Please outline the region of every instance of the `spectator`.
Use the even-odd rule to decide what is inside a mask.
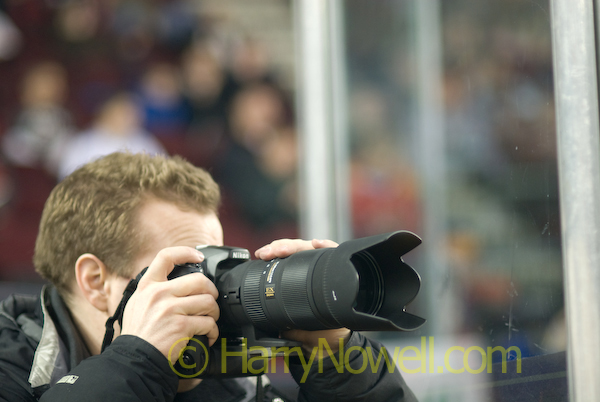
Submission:
[[[267,50],[261,42],[251,38],[247,38],[238,43],[235,47],[231,59],[230,68],[234,81],[239,88],[255,83],[268,83],[275,84],[275,79]]]
[[[9,129],[2,142],[3,150],[7,160],[18,166],[33,167],[42,167],[55,176],[66,143],[74,131],[71,115],[63,106],[67,91],[67,78],[65,70],[57,62],[46,61],[34,65],[26,74],[23,81],[20,95],[22,107],[13,126]]]
[[[155,137],[141,127],[141,117],[137,106],[131,94],[127,93],[119,93],[108,100],[102,107],[95,123],[92,128],[81,133],[69,143],[59,169],[59,177],[62,179],[78,167],[98,157],[120,150],[128,150],[132,152],[146,152],[152,154],[164,154],[165,152],[162,146]]]
[[[10,60],[17,54],[21,47],[22,43],[22,36],[19,30],[8,16],[0,9],[0,61]]]
[[[232,144],[221,160],[216,171],[223,185],[225,194],[232,197],[232,201],[239,209],[244,219],[259,231],[273,230],[281,225],[295,225],[296,208],[295,179],[297,158],[295,135],[288,122],[285,113],[285,103],[280,93],[270,85],[258,84],[245,89],[237,94],[231,105],[230,117]]]
[[[139,102],[143,116],[143,124],[146,129],[160,137],[178,136],[184,132],[190,122],[190,109],[182,94],[179,69],[172,64],[160,62],[150,65],[142,79],[139,92]]]
[[[384,91],[375,85],[363,83],[351,95],[352,114],[351,119],[352,134],[351,187],[352,218],[354,235],[360,237],[402,229],[418,231],[421,218],[418,182],[418,177],[408,160],[408,154],[398,144],[390,124],[390,112]]]
[[[229,100],[224,88],[228,81],[227,75],[220,63],[207,44],[198,42],[186,50],[182,58],[182,72],[185,85],[186,95],[192,107],[193,114],[191,130],[195,133],[203,134],[208,132],[218,136],[225,132],[227,107]]]

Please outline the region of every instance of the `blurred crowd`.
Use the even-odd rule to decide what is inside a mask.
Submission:
[[[96,157],[119,150],[180,155],[211,172],[222,186],[223,198],[221,217],[228,244],[255,249],[277,237],[297,237],[296,138],[292,98],[289,86],[281,79],[265,45],[246,32],[223,29],[227,16],[204,7],[202,1],[174,0],[63,1],[1,0],[0,5],[0,269],[0,280],[35,280],[31,259],[41,208],[53,185],[79,166]]]

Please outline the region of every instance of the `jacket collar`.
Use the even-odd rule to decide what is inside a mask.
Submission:
[[[72,320],[69,311],[54,286],[45,286],[42,290],[40,300],[43,322],[43,326],[41,330],[41,337],[37,346],[32,367],[29,378],[29,382],[33,389],[44,389],[54,384],[84,359],[91,356]]]

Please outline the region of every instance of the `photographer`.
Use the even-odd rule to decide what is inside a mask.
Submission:
[[[176,264],[201,262],[204,256],[192,247],[202,244],[223,245],[222,229],[216,214],[220,199],[218,187],[207,172],[176,157],[170,158],[140,154],[114,153],[83,166],[56,186],[46,203],[35,248],[34,262],[38,272],[52,284],[44,288],[41,297],[13,296],[0,304],[0,401],[106,401],[254,401],[255,385],[247,378],[216,378],[180,380],[171,367],[185,344],[178,341],[197,335],[206,335],[211,346],[219,335],[218,291],[209,278],[197,272],[168,281],[167,276]],[[323,401],[413,401],[414,397],[396,370],[391,374],[383,364],[378,371],[366,370],[359,374],[336,371],[326,355],[323,362],[324,371],[320,374],[316,363],[302,382],[303,366],[291,361],[290,370],[300,386],[298,400]],[[380,345],[344,328],[324,331],[291,331],[283,336],[300,341],[307,354],[324,337],[334,353],[341,337],[347,346],[371,347],[379,354]],[[110,346],[101,353],[106,320],[114,314],[128,284],[145,267],[149,267],[125,307],[121,329]],[[266,260],[290,255],[300,250],[336,246],[330,241],[278,240],[258,250],[255,256]],[[277,397],[276,389],[267,386],[256,390],[268,400]],[[355,353],[352,364],[361,365],[362,353]]]

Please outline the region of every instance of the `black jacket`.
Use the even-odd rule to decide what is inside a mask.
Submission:
[[[66,307],[55,289],[47,286],[40,297],[19,295],[9,297],[0,304],[0,401],[82,401],[208,401],[231,402],[254,400],[256,383],[247,378],[232,378],[205,379],[192,391],[176,394],[178,378],[172,370],[166,358],[153,346],[140,338],[128,335],[120,336],[100,355],[91,356],[73,323]],[[297,401],[415,401],[414,396],[406,386],[397,369],[391,374],[383,363],[376,372],[366,369],[360,374],[351,374],[345,369],[341,374],[337,372],[331,359],[325,358],[323,372],[319,373],[316,363],[312,366],[304,382],[300,384]],[[380,354],[380,345],[354,333],[346,347],[357,346],[370,347]],[[304,368],[297,362],[290,361],[290,372],[298,382],[304,374]],[[350,355],[350,367],[361,367],[363,355],[357,351]],[[266,379],[265,400],[281,397]]]

